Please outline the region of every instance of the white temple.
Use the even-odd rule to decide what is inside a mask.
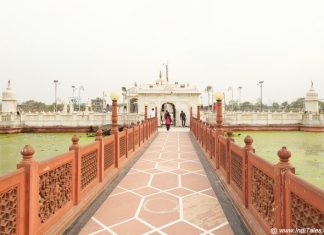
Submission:
[[[127,90],[126,97],[127,103],[128,113],[144,113],[145,103],[148,107],[148,114],[152,109],[157,110],[159,125],[163,124],[164,120],[164,115],[165,111],[169,112],[173,118],[173,123],[177,126],[181,126],[180,115],[181,110],[186,113],[187,119],[186,125],[189,125],[190,117],[189,119],[190,111],[190,106],[195,111],[197,105],[197,101],[200,94],[201,94],[195,86],[189,85],[189,83],[183,83],[177,82],[171,83],[168,78],[167,69],[165,75],[160,72],[159,79],[155,83],[149,84],[142,84],[138,86],[135,82],[135,86]]]
[[[16,114],[17,112],[17,100],[15,92],[11,89],[10,85],[10,81],[9,79],[7,88],[2,92],[2,108],[1,113],[4,114]]]
[[[315,113],[319,113],[319,102],[318,93],[314,90],[313,86],[313,82],[312,81],[310,90],[306,93],[305,102],[305,111],[308,112]]]

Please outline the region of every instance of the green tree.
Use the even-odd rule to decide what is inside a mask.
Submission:
[[[240,107],[241,105],[241,110],[244,111],[252,111],[253,109],[253,104],[250,102],[246,101],[242,103],[241,103]]]
[[[287,111],[288,109],[289,111],[290,106],[288,102],[289,101],[286,101],[282,103],[281,106],[282,109]]]
[[[296,110],[303,110],[305,101],[305,98],[298,98],[298,99],[294,101],[290,104],[290,108],[292,108]]]
[[[272,105],[272,109],[276,111],[278,111],[280,108],[280,106],[278,102],[274,102]]]

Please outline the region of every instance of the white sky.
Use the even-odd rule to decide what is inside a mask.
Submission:
[[[54,97],[54,79],[59,79],[58,96],[62,99],[72,96],[72,85],[84,85],[85,91],[81,93],[84,100],[102,95],[103,91],[109,93],[113,90],[120,90],[122,86],[130,87],[135,83],[153,83],[157,78],[162,65],[168,59],[170,81],[188,82],[197,85],[201,91],[209,84],[216,90],[226,91],[230,85],[234,88],[234,99],[238,97],[237,87],[242,86],[242,100],[256,101],[260,94],[260,88],[256,85],[259,80],[264,80],[263,99],[265,103],[289,101],[304,96],[312,79],[320,97],[324,100],[324,0],[304,0],[256,1],[202,0],[166,0],[162,1],[148,0],[57,0],[53,1],[37,0],[2,0],[0,4],[0,90],[5,89],[9,78],[20,102],[31,99],[53,103]]]

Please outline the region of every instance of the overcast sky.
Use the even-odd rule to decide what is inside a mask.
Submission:
[[[157,80],[162,64],[169,61],[169,80],[195,84],[202,92],[207,85],[212,85],[214,89],[226,92],[231,85],[234,89],[234,99],[238,98],[237,86],[242,86],[242,99],[256,102],[261,92],[256,82],[264,80],[263,99],[266,103],[290,101],[303,96],[309,88],[312,80],[320,98],[324,100],[324,0],[304,0],[255,1],[203,0],[166,0],[162,1],[148,0],[58,0],[52,1],[40,0],[4,1],[0,2],[0,91],[6,88],[9,78],[20,102],[30,99],[48,102],[54,101],[54,79],[59,80],[58,95],[62,100],[72,96],[72,85],[83,85],[85,90],[82,94],[83,100],[100,96],[105,92],[109,94],[112,90],[121,90],[122,86],[130,87],[135,83],[152,83]]]

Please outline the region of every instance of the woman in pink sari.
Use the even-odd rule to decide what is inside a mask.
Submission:
[[[168,112],[166,113],[165,122],[167,131],[169,131],[171,123],[171,117],[169,113]]]

